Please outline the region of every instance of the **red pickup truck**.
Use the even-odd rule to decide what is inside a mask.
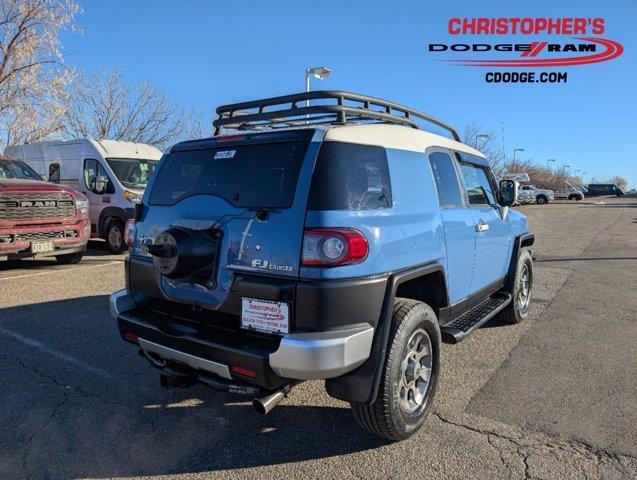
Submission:
[[[79,262],[86,248],[91,229],[88,213],[88,201],[84,195],[67,186],[42,181],[39,175],[26,164],[18,160],[0,156],[0,261],[36,257],[54,256],[59,263],[70,264]]]

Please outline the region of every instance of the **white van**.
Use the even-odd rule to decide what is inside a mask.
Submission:
[[[555,191],[555,199],[561,199],[574,200],[579,201],[584,200],[585,196],[583,192],[567,181],[563,181],[558,190]]]
[[[91,223],[91,236],[105,239],[109,250],[114,253],[120,253],[125,250],[124,232],[126,221],[133,216],[135,203],[141,200],[145,188],[155,167],[163,153],[155,147],[138,143],[108,140],[79,139],[68,141],[48,141],[16,146],[5,147],[4,154],[24,161],[44,178],[52,182],[67,184],[84,193],[88,198]]]

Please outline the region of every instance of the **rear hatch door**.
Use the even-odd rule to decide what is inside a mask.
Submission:
[[[213,273],[207,278],[167,278],[154,269],[154,285],[149,287],[135,283],[133,288],[145,290],[150,296],[159,289],[164,299],[239,314],[236,300],[230,309],[227,300],[232,291],[236,290],[236,279],[245,276],[254,276],[289,282],[298,278],[306,208],[310,180],[322,134],[312,129],[298,130],[225,137],[180,144],[164,157],[145,194],[142,221],[137,224],[137,244],[131,251],[131,256],[151,258],[146,247],[153,244],[161,233],[174,227],[203,231],[207,230],[218,234],[218,253]]]

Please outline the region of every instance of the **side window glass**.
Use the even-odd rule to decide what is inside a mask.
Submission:
[[[93,159],[86,159],[84,163],[84,178],[86,187],[91,190],[95,189],[97,178],[97,161]]]
[[[10,178],[14,178],[14,175],[12,171],[9,166],[9,164],[4,162],[0,162],[0,178],[8,179]]]
[[[312,180],[308,205],[309,210],[347,210],[351,211],[385,209],[391,208],[393,204],[388,162],[386,150],[382,147],[330,141],[322,144],[317,160]]]
[[[434,152],[428,155],[437,189],[440,205],[442,207],[459,206],[463,206],[462,194],[460,188],[456,171],[452,158],[449,154],[441,152]]]
[[[100,189],[101,193],[111,194],[115,193],[115,189],[113,184],[104,167],[101,163],[97,162],[97,173],[98,189]]]
[[[462,162],[461,165],[461,169],[469,198],[470,205],[496,205],[496,197],[489,180],[485,169],[468,163]]]

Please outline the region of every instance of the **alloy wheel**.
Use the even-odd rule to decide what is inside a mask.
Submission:
[[[431,340],[428,333],[423,329],[417,329],[411,336],[407,345],[406,353],[402,363],[401,375],[399,387],[399,403],[403,411],[408,414],[414,414],[425,405],[431,380],[433,355]]]

